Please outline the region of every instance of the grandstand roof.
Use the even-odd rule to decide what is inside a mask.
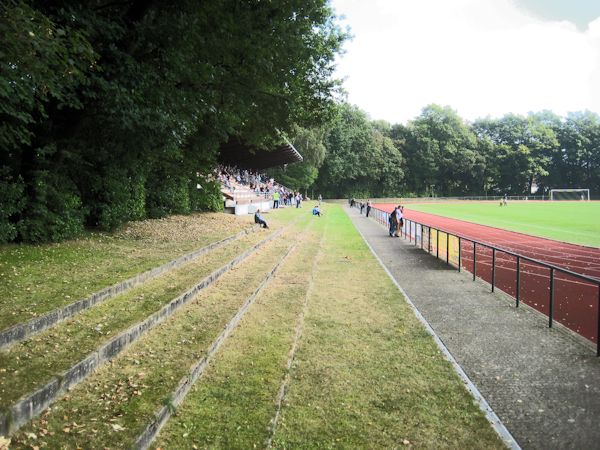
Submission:
[[[227,165],[231,165],[246,169],[261,170],[272,167],[280,166],[296,162],[300,162],[304,159],[291,143],[287,142],[276,147],[270,150],[261,150],[243,143],[236,139],[231,139],[227,142],[222,144],[219,151],[219,162]]]

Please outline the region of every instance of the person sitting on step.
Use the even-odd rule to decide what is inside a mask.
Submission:
[[[255,223],[259,224],[261,227],[265,228],[269,228],[266,222],[260,214],[260,210],[258,208],[255,213],[254,218]]]

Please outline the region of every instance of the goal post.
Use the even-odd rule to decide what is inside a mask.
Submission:
[[[590,194],[589,189],[550,189],[550,201],[590,201]]]

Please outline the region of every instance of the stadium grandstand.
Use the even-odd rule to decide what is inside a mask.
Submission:
[[[222,144],[219,150],[219,165],[216,170],[218,179],[221,184],[221,190],[226,211],[237,215],[252,214],[258,209],[263,211],[272,208],[274,194],[282,200],[281,204],[286,206],[294,194],[292,190],[278,183],[264,173],[265,169],[303,161],[303,158],[291,143],[287,141],[269,150],[260,149],[246,144],[236,139],[231,139],[227,142]]]

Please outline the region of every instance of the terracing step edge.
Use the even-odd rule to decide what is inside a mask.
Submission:
[[[0,332],[0,350],[5,349],[16,343],[23,341],[83,311],[141,284],[170,270],[181,266],[214,249],[236,240],[258,229],[257,224],[249,228],[186,254],[166,263],[99,291],[87,297],[60,308],[54,310],[23,323],[17,324]]]
[[[22,397],[12,405],[6,407],[6,412],[0,413],[0,435],[11,435],[30,420],[42,412],[62,395],[87,377],[100,366],[114,358],[145,333],[166,319],[182,306],[195,297],[197,293],[209,286],[260,248],[281,234],[287,227],[275,232],[206,277],[193,287],[170,302],[155,313],[116,336],[70,368],[59,375],[42,387]]]

